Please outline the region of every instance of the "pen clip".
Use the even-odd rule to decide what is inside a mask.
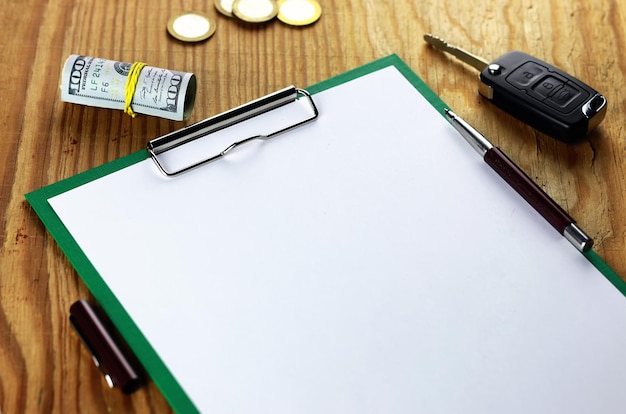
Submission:
[[[120,340],[114,337],[107,324],[90,304],[84,300],[79,300],[70,307],[70,322],[73,328],[91,355],[94,362],[104,376],[106,381],[110,388],[119,386],[125,394],[129,394],[137,390],[143,385],[144,381],[140,372],[139,364],[130,351]]]

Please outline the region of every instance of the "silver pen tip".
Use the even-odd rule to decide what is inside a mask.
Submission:
[[[593,239],[586,234],[583,230],[578,227],[576,223],[570,223],[565,229],[563,234],[565,238],[573,244],[576,248],[582,252],[585,252],[591,249],[593,245]]]

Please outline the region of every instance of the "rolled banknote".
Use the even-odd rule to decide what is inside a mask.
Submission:
[[[123,110],[131,115],[135,112],[175,120],[183,120],[189,117],[194,106],[196,91],[196,79],[194,74],[147,66],[140,67],[134,71],[138,76],[131,74],[133,64],[79,55],[71,55],[65,63],[62,74],[61,85],[61,101],[98,107]]]

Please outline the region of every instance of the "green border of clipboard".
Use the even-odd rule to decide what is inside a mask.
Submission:
[[[124,309],[49,204],[48,199],[149,158],[148,152],[142,150],[24,195],[79,274],[86,285],[128,344],[133,349],[143,366],[174,410],[180,412],[199,412],[196,407]],[[397,55],[393,54],[309,87],[308,91],[313,94],[329,89],[389,66],[395,66],[403,75],[443,116],[446,105]],[[626,284],[594,251],[587,251],[584,256],[626,297]]]

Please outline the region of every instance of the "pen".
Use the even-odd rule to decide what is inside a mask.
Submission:
[[[445,109],[445,115],[452,125],[483,158],[486,163],[496,172],[539,213],[561,234],[583,253],[593,246],[593,240],[577,226],[575,221],[513,162],[497,147],[493,145],[481,134],[474,128],[449,109]]]
[[[123,344],[119,342],[109,330],[106,323],[92,306],[86,300],[79,300],[70,306],[70,323],[87,349],[91,353],[93,361],[103,374],[108,385],[112,388],[119,386],[125,394],[131,394],[145,384],[138,362],[134,356]]]

